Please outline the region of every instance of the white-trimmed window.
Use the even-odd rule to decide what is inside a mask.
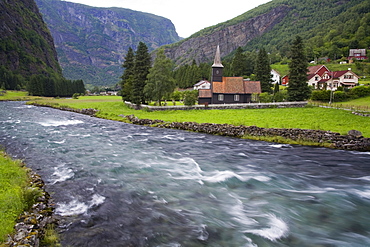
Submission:
[[[218,97],[219,102],[220,101],[224,101],[224,95],[223,94],[219,94]]]
[[[234,95],[234,101],[239,101],[240,99],[240,95]]]

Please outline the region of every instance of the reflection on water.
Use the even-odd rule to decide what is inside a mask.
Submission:
[[[308,147],[276,144],[200,134],[174,130],[150,128],[109,121],[52,109],[26,106],[19,102],[0,102],[0,141],[14,157],[25,159],[27,164],[42,175],[56,203],[56,213],[62,216],[60,230],[64,246],[286,246],[370,246],[370,162],[370,154]]]

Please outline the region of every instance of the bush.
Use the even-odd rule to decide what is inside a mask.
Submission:
[[[184,94],[184,105],[189,106],[195,105],[195,104],[197,101],[198,95],[198,91],[196,90],[192,90],[194,91],[185,91]]]
[[[339,102],[347,100],[348,98],[347,94],[343,91],[336,91],[335,90],[334,95],[333,101],[335,102]]]
[[[318,101],[329,101],[330,99],[330,95],[331,91],[329,90],[313,90],[311,96],[311,100]]]
[[[262,103],[267,103],[272,102],[273,98],[273,95],[270,94],[266,92],[262,93],[259,96],[259,101]]]
[[[348,94],[351,96],[349,97],[356,98],[368,96],[370,95],[370,87],[364,86],[358,86],[356,87],[355,87],[351,89],[350,90]]]

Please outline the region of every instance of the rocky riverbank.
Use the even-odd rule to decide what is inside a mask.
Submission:
[[[366,151],[370,151],[370,138],[364,138],[360,132],[355,130],[349,131],[348,135],[342,135],[339,133],[329,131],[302,129],[268,128],[262,128],[255,126],[236,126],[228,124],[216,124],[204,123],[200,124],[195,122],[175,122],[169,123],[161,120],[139,119],[133,115],[123,116],[133,124],[153,126],[163,128],[169,128],[185,130],[217,135],[244,138],[252,137],[254,139],[274,141],[273,137],[280,137],[276,141],[282,140],[281,138],[285,139],[288,144],[290,139],[295,142],[319,146],[323,146],[332,148],[348,150]]]
[[[53,216],[54,208],[50,196],[44,189],[44,183],[40,176],[34,172],[30,172],[30,183],[29,188],[36,191],[39,193],[34,203],[30,209],[19,216],[17,222],[15,226],[15,235],[9,236],[8,240],[5,244],[5,246],[29,246],[36,247],[40,246],[40,242],[44,237],[48,226],[57,224],[58,220]]]

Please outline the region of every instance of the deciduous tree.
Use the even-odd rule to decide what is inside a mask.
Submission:
[[[172,75],[172,61],[165,56],[163,49],[160,49],[157,53],[152,69],[151,67],[147,76],[147,80],[146,84],[144,88],[144,92],[148,99],[154,100],[160,103],[163,97],[169,97],[173,92],[175,88],[175,81]]]

